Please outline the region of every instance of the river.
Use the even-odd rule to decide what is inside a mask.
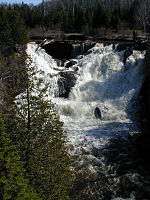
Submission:
[[[74,60],[76,64],[68,69],[63,67],[58,66],[56,61],[41,48],[36,49],[38,47],[36,43],[28,43],[27,53],[31,58],[31,65],[35,66],[38,72],[37,77],[43,79],[43,88],[47,83],[48,87],[47,96],[53,102],[62,122],[64,122],[64,130],[66,131],[68,143],[70,146],[70,153],[74,156],[79,156],[78,162],[78,166],[86,166],[86,169],[94,173],[103,168],[108,168],[104,154],[93,152],[101,152],[107,147],[111,140],[118,138],[122,141],[127,141],[129,135],[140,131],[137,123],[138,97],[144,78],[143,68],[145,52],[133,51],[133,53],[127,60],[125,66],[123,63],[124,50],[119,52],[113,49],[113,45],[105,46],[102,44],[97,44],[84,55],[76,57]],[[68,98],[59,98],[59,88],[58,81],[60,78],[60,71],[73,72],[76,66],[78,70],[75,74],[76,81],[74,86],[71,90]],[[100,110],[102,115],[102,119],[97,119],[94,114],[94,110],[97,106]],[[128,199],[134,199],[134,194],[131,193],[127,194]],[[110,198],[98,198],[101,199],[112,199]],[[114,193],[114,200],[116,197]],[[134,172],[133,174],[130,176],[134,176]]]

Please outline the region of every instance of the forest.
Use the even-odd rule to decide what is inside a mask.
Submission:
[[[21,17],[26,27],[30,29],[38,26],[42,27],[46,29],[59,29],[65,32],[77,32],[92,33],[96,33],[97,29],[102,28],[108,28],[118,30],[119,28],[128,29],[141,29],[145,31],[145,26],[148,20],[147,18],[149,11],[149,5],[148,0],[141,1],[139,0],[87,0],[89,1],[83,0],[74,0],[73,2],[70,0],[55,0],[51,1],[45,1],[37,6],[24,4],[24,3],[20,4],[8,5],[2,4],[0,7],[0,13],[7,12],[7,10],[12,11]]]

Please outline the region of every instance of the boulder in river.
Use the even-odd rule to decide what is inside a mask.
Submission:
[[[61,72],[59,73],[60,77],[58,81],[59,93],[59,97],[68,98],[72,87],[74,87],[74,86],[76,82],[76,78],[74,73],[73,72],[69,72],[65,71],[66,72]]]
[[[74,60],[70,60],[70,61],[66,63],[65,68],[69,68],[78,63],[77,62],[77,61]]]
[[[79,67],[75,66],[73,66],[74,73],[75,71],[76,73],[79,69]]]

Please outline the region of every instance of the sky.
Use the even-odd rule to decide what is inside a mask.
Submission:
[[[30,4],[35,4],[35,5],[42,2],[42,0],[0,0],[0,4],[3,3],[22,3],[22,2]]]

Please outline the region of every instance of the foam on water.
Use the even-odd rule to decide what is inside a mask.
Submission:
[[[57,82],[59,78],[59,71],[64,69],[60,68],[51,56],[48,55],[43,49],[39,48],[37,50],[37,44],[33,43],[28,43],[27,54],[31,57],[32,65],[36,66],[39,72],[38,77],[42,77],[44,80],[44,84],[49,84],[49,96],[55,104],[61,119],[64,123],[64,127],[67,131],[69,141],[79,150],[80,147],[90,149],[94,146],[98,148],[106,144],[111,137],[119,136],[126,137],[130,130],[135,130],[135,124],[130,118],[134,113],[135,106],[131,106],[135,103],[141,87],[143,79],[143,71],[142,69],[145,53],[143,52],[134,51],[133,53],[127,60],[126,67],[123,63],[123,52],[115,52],[112,47],[112,45],[104,47],[101,43],[92,48],[87,55],[76,59],[79,70],[77,76],[77,81],[75,86],[72,90],[68,99],[56,98],[55,95],[58,91],[58,87]],[[102,121],[96,119],[94,115],[94,109],[98,106],[102,113]]]
[[[43,83],[40,85],[42,90],[46,85],[48,85],[47,96],[49,96],[51,98],[55,96],[58,92],[58,88],[57,83],[59,76],[58,71],[56,71],[57,67],[57,63],[56,62],[52,57],[47,54],[46,53],[44,49],[39,48],[37,44],[35,43],[29,43],[27,46],[27,51],[26,51],[29,57],[28,63],[29,63],[31,68],[32,66],[36,72],[35,77],[36,75],[35,81],[37,77],[37,79],[41,79]]]

